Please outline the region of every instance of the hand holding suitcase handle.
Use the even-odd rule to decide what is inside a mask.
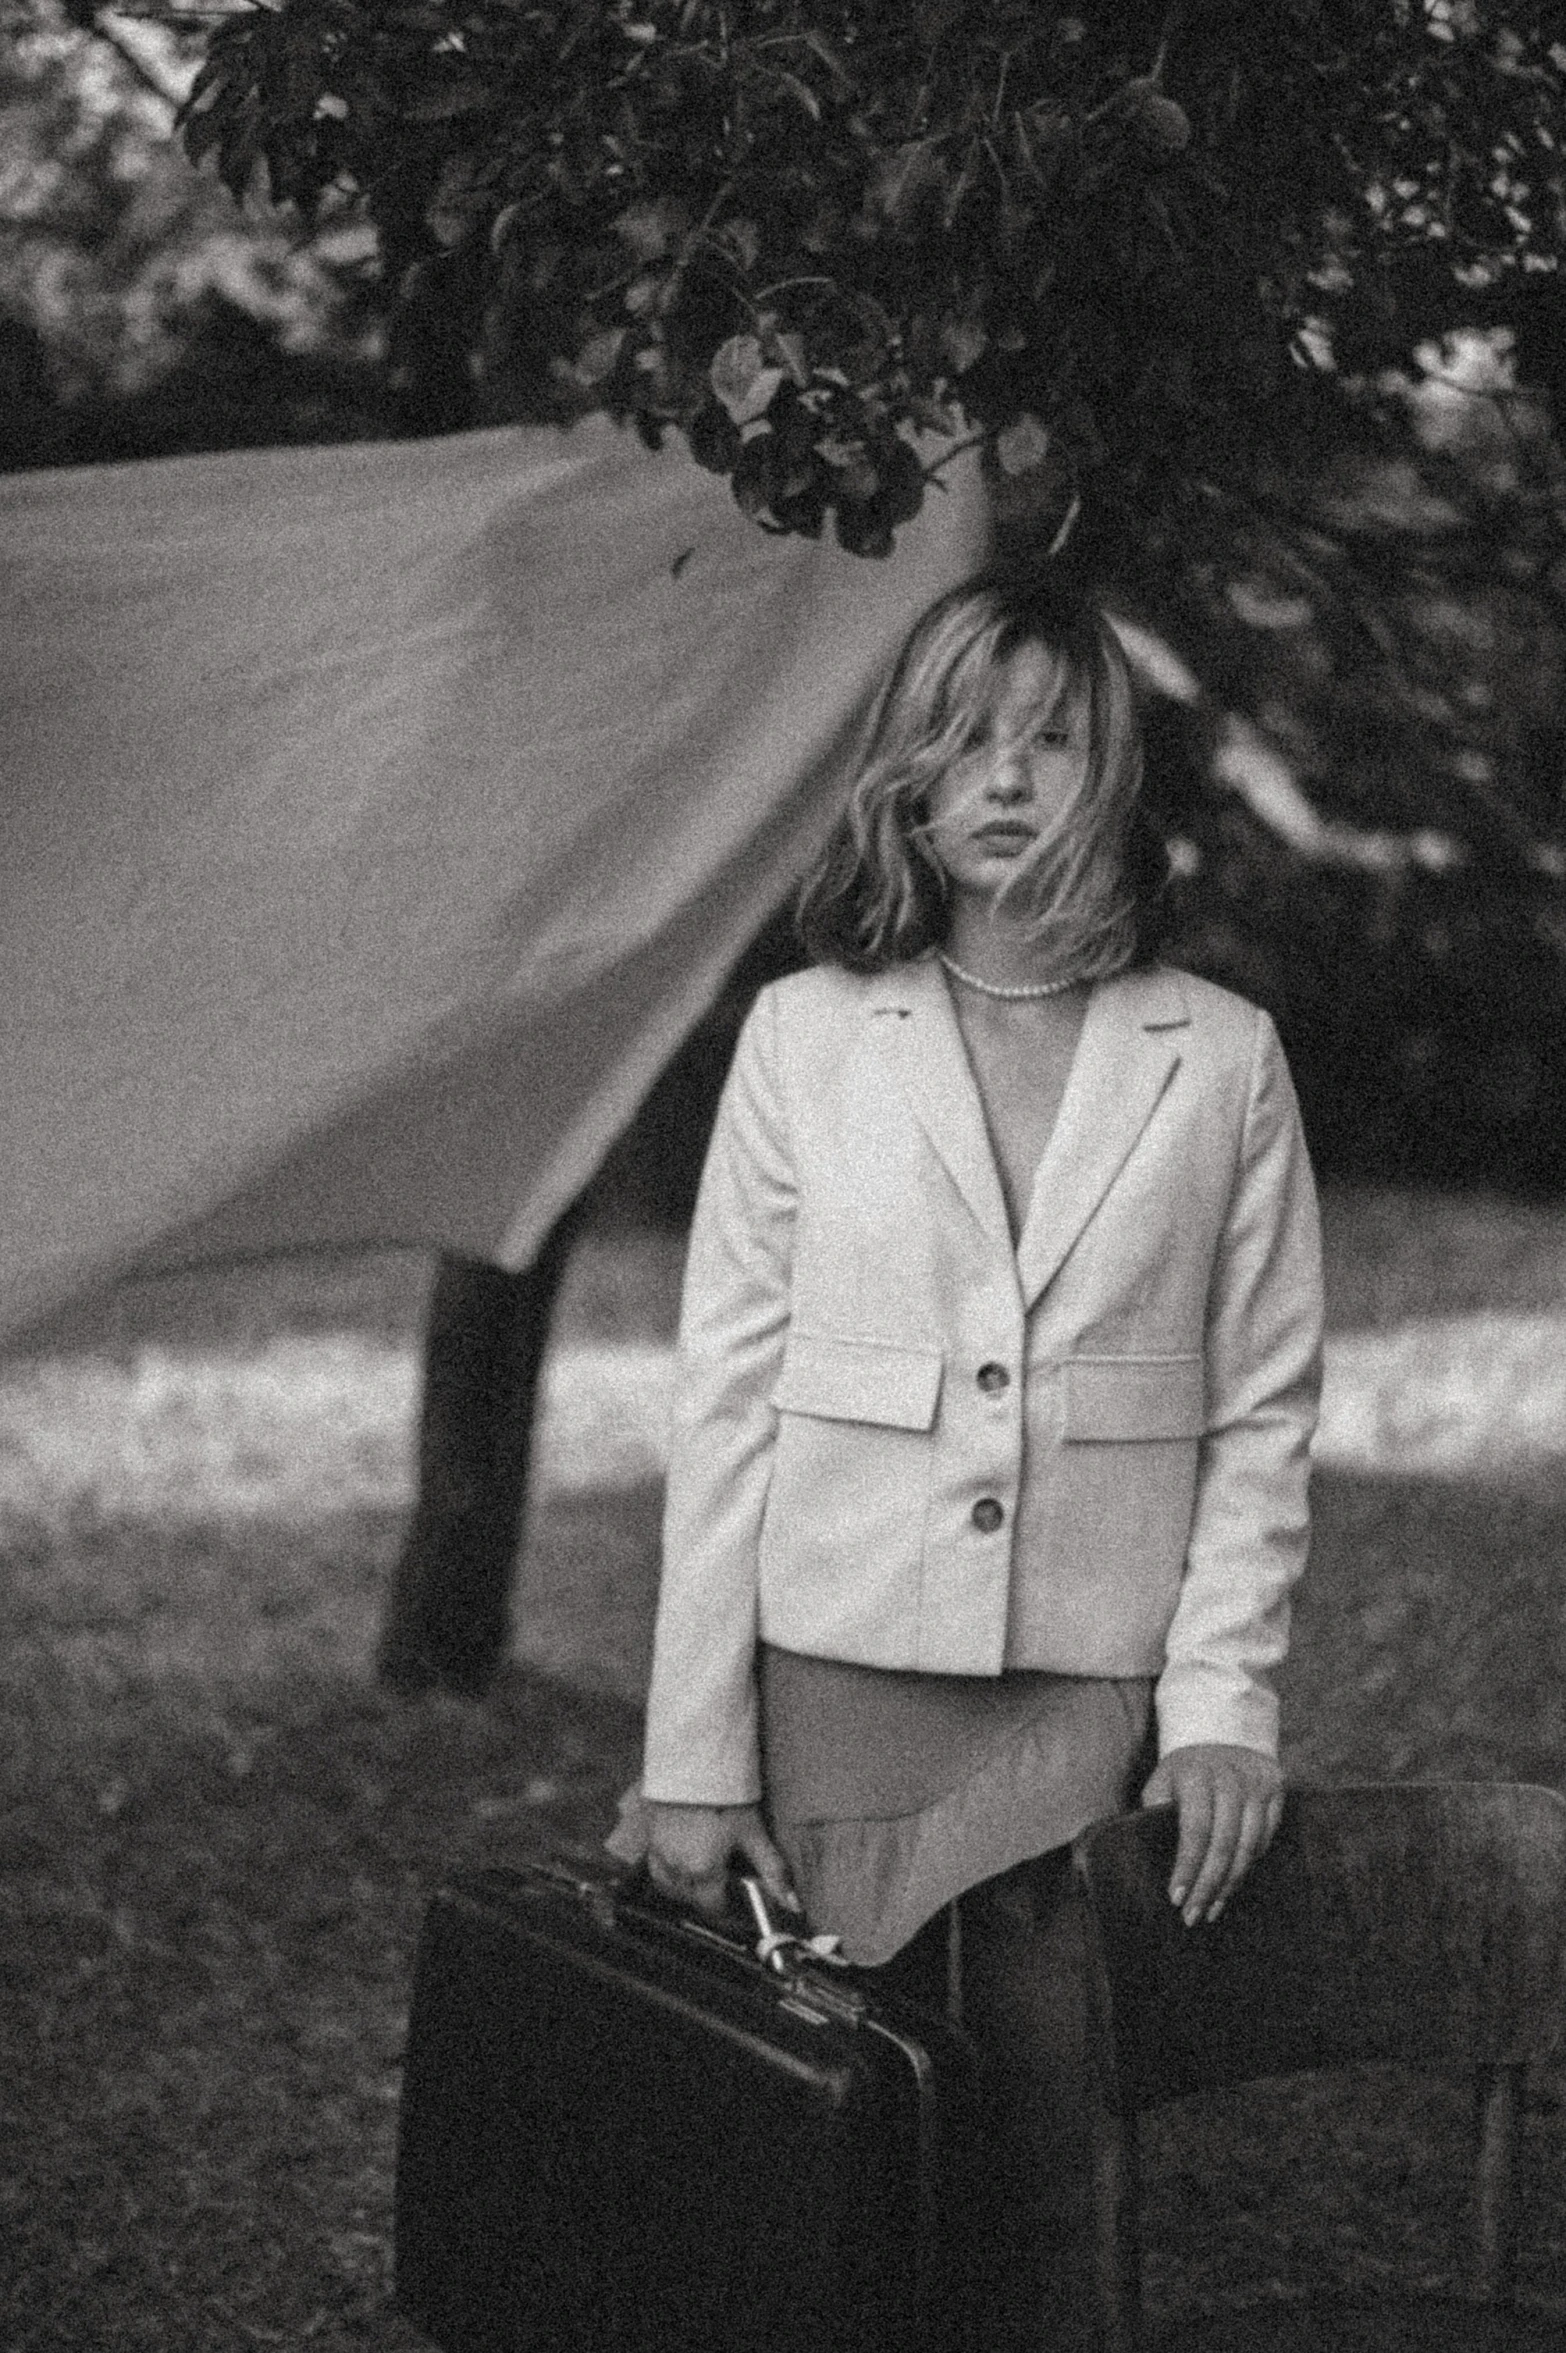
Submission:
[[[715,1807],[647,1801],[647,1867],[654,1884],[663,1894],[717,1922],[730,1912],[731,1871],[736,1867],[754,1876],[766,1897],[789,1912],[803,1911],[790,1882],[786,1863],[767,1831],[758,1805]]]
[[[758,1879],[747,1875],[739,1882],[758,1934],[756,1957],[781,1976],[790,1977],[800,1963],[815,1962],[843,1968],[852,1966],[839,1949],[841,1938],[833,1934],[810,1935],[801,1930],[780,1930],[770,1912],[767,1894]]]

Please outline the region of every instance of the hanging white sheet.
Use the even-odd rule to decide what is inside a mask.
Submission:
[[[510,428],[432,441],[245,453],[10,476],[0,488],[0,1329],[26,1322],[91,1282],[142,1260],[369,1241],[443,1244],[518,1266],[588,1176],[817,840],[874,687],[911,617],[983,555],[982,506],[971,478],[934,497],[885,565],[761,533],[678,448],[654,457],[604,423],[562,434]]]

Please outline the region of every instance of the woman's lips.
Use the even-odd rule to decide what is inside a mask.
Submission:
[[[974,837],[976,841],[1000,848],[1015,849],[1026,847],[1034,838],[1033,829],[1023,824],[1012,822],[996,821],[976,830]]]

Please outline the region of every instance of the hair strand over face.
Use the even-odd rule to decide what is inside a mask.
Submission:
[[[1057,973],[1081,981],[1101,978],[1152,952],[1160,880],[1137,869],[1156,862],[1130,854],[1142,771],[1141,735],[1130,676],[1117,639],[1099,609],[1048,582],[1018,583],[988,573],[949,591],[914,624],[882,695],[860,766],[834,829],[801,890],[795,922],[813,958],[869,973],[914,959],[939,946],[946,932],[950,888],[929,830],[929,789],[959,756],[993,703],[1006,665],[1023,647],[1039,646],[1056,664],[1060,694],[1086,696],[1089,744],[1081,788],[1040,837],[1002,894],[1028,903],[1032,928]]]

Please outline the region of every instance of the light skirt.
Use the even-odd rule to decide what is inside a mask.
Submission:
[[[848,1959],[870,1967],[889,1960],[941,1907],[981,1881],[1068,1842],[1091,1822],[1134,1803],[1141,1780],[1150,1769],[1151,1678],[1096,1678],[1015,1669],[995,1678],[894,1671],[820,1659],[763,1645],[757,1654],[768,1825],[790,1866],[812,1930],[837,1934]]]

